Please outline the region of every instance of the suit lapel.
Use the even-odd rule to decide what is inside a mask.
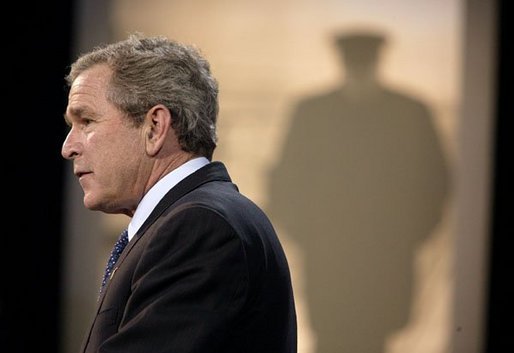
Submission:
[[[212,162],[198,170],[181,181],[170,190],[168,192],[158,204],[137,232],[132,240],[128,243],[126,248],[122,253],[111,275],[111,280],[114,275],[118,268],[123,262],[125,258],[130,252],[132,248],[146,231],[166,209],[173,206],[175,202],[188,193],[206,183],[214,181],[218,181],[231,182],[231,179],[223,163],[219,162]],[[98,308],[100,308],[105,294],[108,290],[109,284],[112,282],[109,280],[99,298],[99,303]]]

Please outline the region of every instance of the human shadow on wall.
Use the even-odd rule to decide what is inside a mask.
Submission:
[[[389,88],[380,82],[378,72],[379,54],[386,41],[384,35],[371,33],[347,33],[336,35],[335,43],[344,64],[346,75],[343,84],[335,90],[303,99],[296,105],[279,163],[271,171],[269,212],[273,220],[299,245],[304,257],[305,284],[310,323],[317,336],[317,353],[383,353],[386,337],[406,325],[412,300],[414,251],[431,233],[439,222],[448,187],[447,166],[429,109],[419,100]]]

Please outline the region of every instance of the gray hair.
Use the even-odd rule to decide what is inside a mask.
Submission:
[[[163,36],[145,37],[140,34],[131,34],[127,39],[116,43],[100,46],[88,53],[81,55],[72,65],[66,80],[69,86],[84,71],[98,64],[107,64],[113,72],[106,98],[129,117],[138,126],[142,123],[146,112],[155,105],[162,104],[169,109],[173,117],[172,126],[176,133],[182,149],[211,159],[217,142],[216,123],[218,112],[218,83],[211,73],[210,65],[197,48],[170,40]]]

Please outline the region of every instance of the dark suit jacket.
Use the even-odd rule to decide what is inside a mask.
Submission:
[[[296,316],[289,270],[285,255],[273,228],[265,214],[252,202],[241,194],[231,180],[224,165],[219,162],[213,162],[190,175],[169,191],[122,253],[114,271],[99,300],[96,316],[84,341],[82,352],[137,353],[212,353],[289,353],[296,352]]]

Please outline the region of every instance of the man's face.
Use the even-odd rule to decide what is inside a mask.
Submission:
[[[78,178],[84,193],[83,201],[86,208],[111,213],[122,213],[130,215],[135,209],[143,193],[146,177],[144,139],[140,128],[134,127],[124,116],[120,110],[106,99],[106,92],[111,73],[110,69],[105,65],[97,65],[80,74],[72,84],[69,95],[65,119],[71,128],[62,147],[62,157],[73,161],[74,173]]]

